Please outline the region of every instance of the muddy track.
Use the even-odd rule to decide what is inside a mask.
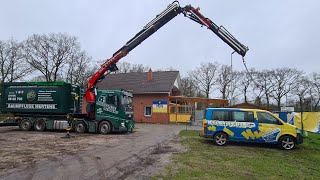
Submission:
[[[0,171],[0,179],[149,179],[151,175],[155,175],[163,170],[163,166],[169,163],[170,155],[184,150],[181,146],[177,137],[178,132],[186,127],[177,125],[162,125],[138,124],[135,132],[131,134],[114,134],[105,136],[93,134],[85,135],[78,135],[72,140],[60,138],[64,133],[46,132],[39,133],[35,132],[25,132],[10,130],[0,130],[2,134],[1,146],[0,152],[4,151],[7,158],[3,161],[3,165],[7,162],[19,162],[20,158],[26,162],[18,164],[9,169],[4,166]],[[27,153],[28,158],[26,159],[23,153],[18,157],[14,155],[15,152],[6,152],[14,147],[20,152],[24,152],[27,148],[31,153]],[[25,145],[17,145],[13,142],[21,143]],[[34,146],[34,151],[29,148]],[[22,136],[25,140],[21,140]],[[38,143],[39,139],[42,143]]]

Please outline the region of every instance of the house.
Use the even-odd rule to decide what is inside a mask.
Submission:
[[[172,96],[182,96],[180,81],[180,76],[179,71],[161,71],[153,72],[150,68],[149,72],[136,72],[128,73],[110,74],[97,85],[99,89],[103,90],[122,89],[129,91],[133,94],[134,118],[136,122],[161,123],[169,123],[169,106],[170,102],[169,97]]]

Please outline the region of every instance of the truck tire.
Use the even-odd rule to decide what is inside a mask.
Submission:
[[[86,126],[84,122],[82,121],[77,122],[74,126],[74,131],[77,133],[85,133],[86,131]]]
[[[34,130],[37,131],[44,131],[46,127],[46,124],[44,120],[42,119],[37,119],[34,124]]]
[[[100,123],[99,126],[99,132],[100,134],[104,134],[105,135],[110,133],[111,131],[111,125],[108,121],[104,121]]]
[[[20,123],[19,125],[20,129],[24,131],[28,131],[31,130],[32,126],[32,124],[30,120],[28,119],[23,119]]]
[[[226,134],[227,133],[221,132],[219,132],[215,134],[214,137],[214,143],[219,146],[223,146],[227,144],[228,138]]]
[[[291,136],[286,135],[284,136],[283,136],[279,139],[278,144],[281,149],[286,150],[291,150],[295,148],[296,140]]]

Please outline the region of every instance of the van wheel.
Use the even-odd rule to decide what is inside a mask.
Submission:
[[[46,126],[46,125],[43,119],[39,119],[35,121],[37,122],[34,123],[34,127],[35,131],[44,131],[44,130]]]
[[[281,148],[285,150],[289,150],[294,149],[295,145],[295,139],[293,137],[289,136],[284,136],[280,138],[278,143],[280,147]]]
[[[226,134],[222,132],[219,132],[215,134],[214,137],[214,141],[216,145],[223,146],[227,144],[228,138]]]
[[[104,134],[105,135],[110,133],[111,131],[111,126],[109,122],[108,121],[104,121],[100,123],[99,126],[99,132],[100,134]]]
[[[84,122],[80,121],[78,122],[74,125],[74,131],[77,133],[85,133],[86,131],[86,124],[85,126]]]
[[[23,119],[20,123],[20,129],[24,131],[28,131],[31,130],[32,124],[30,120],[28,119]]]

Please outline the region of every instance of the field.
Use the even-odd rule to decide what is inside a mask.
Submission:
[[[182,143],[188,150],[187,152],[180,154],[176,154],[173,158],[173,163],[167,167],[167,174],[155,177],[155,179],[161,178],[162,179],[248,179],[246,178],[255,179],[316,179],[320,177],[320,135],[310,133],[303,144],[297,146],[296,149],[289,151],[280,150],[275,146],[261,144],[239,143],[231,143],[227,146],[221,147],[214,145],[213,141],[204,139],[198,136],[198,131],[186,131],[184,130],[179,133]]]

